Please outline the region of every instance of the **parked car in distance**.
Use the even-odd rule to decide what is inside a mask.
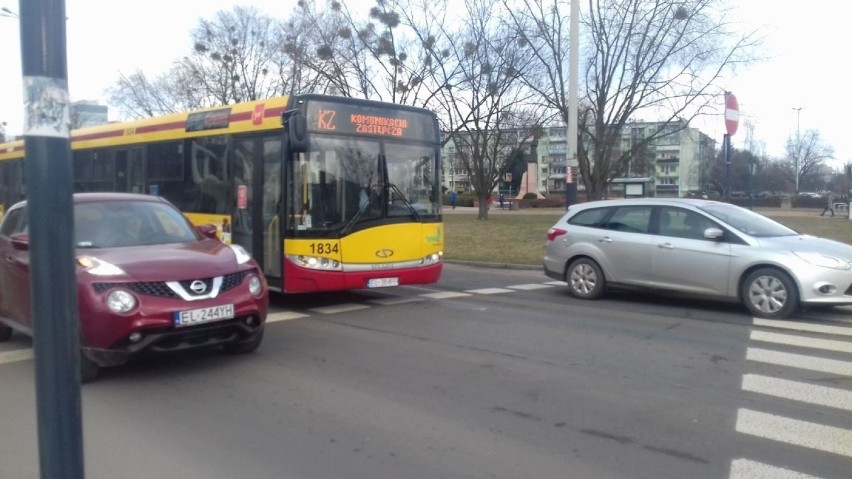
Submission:
[[[546,276],[568,282],[570,294],[579,298],[592,299],[600,297],[610,285],[647,288],[741,301],[754,316],[766,318],[785,318],[804,305],[852,305],[852,246],[840,242],[801,234],[753,211],[727,203],[698,199],[645,198],[596,201],[574,205],[549,229],[543,262]]]
[[[133,357],[148,353],[170,352],[205,347],[220,346],[229,352],[242,353],[254,351],[262,342],[269,298],[266,282],[257,264],[241,246],[224,244],[215,237],[215,226],[205,225],[197,228],[173,205],[160,197],[136,194],[108,193],[77,193],[73,198],[78,316],[81,339],[81,378],[84,383],[93,380],[101,367],[121,365]],[[22,202],[9,208],[0,224],[0,255],[6,260],[0,263],[0,341],[7,340],[15,329],[32,337],[33,321],[30,300],[30,267],[27,204]]]

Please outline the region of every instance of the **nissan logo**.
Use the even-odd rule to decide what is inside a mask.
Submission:
[[[375,252],[376,256],[380,258],[388,258],[392,257],[394,253],[393,250],[387,249],[382,249]]]
[[[207,290],[207,286],[205,282],[200,280],[195,280],[190,284],[190,288],[193,292],[197,294],[201,294],[205,292]]]

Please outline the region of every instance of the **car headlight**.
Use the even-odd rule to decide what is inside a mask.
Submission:
[[[792,252],[799,258],[811,264],[822,267],[843,270],[848,270],[852,269],[852,265],[847,261],[834,257],[825,255],[820,253],[808,252]]]
[[[262,282],[260,278],[256,275],[250,275],[249,280],[249,290],[252,295],[256,297],[260,295],[263,289],[262,286]]]
[[[115,265],[91,256],[80,256],[76,258],[77,263],[85,269],[89,273],[98,276],[110,276],[123,275],[127,274],[122,269]]]
[[[234,252],[236,256],[237,262],[239,264],[243,264],[248,262],[252,259],[248,252],[240,245],[235,244],[231,244],[230,247]]]
[[[125,290],[117,289],[118,290],[111,291],[107,297],[107,307],[113,312],[119,314],[124,314],[134,309],[137,304],[137,300],[133,294]]]

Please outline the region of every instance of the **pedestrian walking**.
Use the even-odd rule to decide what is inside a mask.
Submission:
[[[500,193],[499,196],[499,200],[500,208],[503,209],[504,209],[505,197],[503,193]]]
[[[825,216],[826,211],[830,211],[833,218],[835,216],[834,205],[835,200],[834,193],[830,191],[825,196],[825,205],[823,210],[820,216]]]
[[[450,201],[452,209],[454,209],[456,208],[457,200],[457,193],[454,191],[452,191],[450,195]]]

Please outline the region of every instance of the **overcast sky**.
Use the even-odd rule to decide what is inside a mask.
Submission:
[[[783,156],[786,139],[796,133],[797,121],[801,130],[817,129],[826,143],[834,147],[837,164],[852,162],[852,137],[844,114],[852,110],[847,77],[842,73],[846,68],[845,48],[849,45],[848,20],[834,0],[811,0],[807,2],[780,2],[772,0],[740,0],[736,3],[738,21],[744,30],[762,29],[766,35],[766,49],[769,59],[737,74],[725,87],[736,95],[740,108],[740,127],[733,139],[734,146],[741,149],[746,144],[746,119],[754,124],[754,140],[771,156]],[[174,59],[191,50],[189,33],[201,17],[209,18],[219,10],[231,10],[236,3],[231,0],[207,0],[200,2],[181,0],[148,0],[142,3],[119,0],[66,0],[68,77],[71,101],[94,100],[106,104],[105,89],[115,84],[120,73],[129,74],[138,69],[153,77],[164,71]],[[5,121],[7,134],[16,135],[22,132],[22,98],[19,27],[16,20],[0,16],[0,121]],[[287,18],[297,0],[242,0],[239,5],[252,5],[277,18]],[[720,142],[725,129],[721,115],[717,121],[711,120],[694,125]],[[18,12],[18,1],[0,0],[0,6]],[[372,0],[359,0],[366,5],[372,5]]]

